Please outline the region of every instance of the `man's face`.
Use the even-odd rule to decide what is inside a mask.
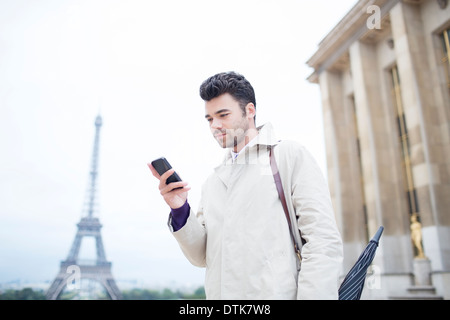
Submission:
[[[248,112],[244,115],[238,102],[230,94],[226,93],[205,103],[205,118],[209,123],[211,132],[222,148],[228,148],[235,147],[235,152],[239,151],[248,141],[245,141],[246,132],[247,132],[250,126],[250,120],[254,117],[250,114],[254,111],[253,104],[247,105]]]

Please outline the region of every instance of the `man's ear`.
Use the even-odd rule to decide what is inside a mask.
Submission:
[[[256,114],[256,109],[253,103],[248,103],[245,108],[247,117],[250,118],[255,118]]]

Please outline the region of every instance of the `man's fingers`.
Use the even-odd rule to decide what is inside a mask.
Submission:
[[[167,178],[168,178],[176,171],[173,169],[174,168],[170,169],[163,174],[161,176],[161,180],[165,182],[164,183],[166,182]]]
[[[173,191],[178,193],[182,193],[177,191],[183,190],[182,189],[182,188],[186,189],[186,187],[188,184],[188,183],[184,181],[181,181],[179,182],[170,183],[169,185],[165,185],[160,188],[160,191],[161,195],[164,195],[168,193]],[[176,188],[180,188],[181,189],[179,189]],[[161,180],[162,182],[162,179]]]
[[[165,173],[161,175],[159,179],[160,179],[159,188],[161,190],[167,186],[167,179],[174,173],[174,169],[171,169],[165,172]]]
[[[174,190],[172,191],[174,195],[183,194],[181,193],[187,192],[192,189],[189,187],[185,187],[180,189]]]

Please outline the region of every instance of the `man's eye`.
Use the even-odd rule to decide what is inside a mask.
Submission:
[[[206,120],[209,122],[213,121],[212,120],[212,118],[207,118]]]
[[[230,114],[221,114],[220,117],[223,117],[221,118],[228,116]]]

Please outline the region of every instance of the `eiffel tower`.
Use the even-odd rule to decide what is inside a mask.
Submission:
[[[46,297],[49,300],[57,300],[64,288],[79,288],[81,279],[86,279],[90,281],[95,281],[101,284],[109,296],[111,300],[117,300],[121,299],[121,293],[111,273],[111,263],[106,260],[105,252],[103,244],[100,230],[102,226],[98,218],[93,216],[96,194],[96,182],[98,173],[97,169],[99,145],[99,135],[102,124],[102,117],[98,115],[95,121],[96,130],[90,176],[90,187],[88,195],[88,201],[87,216],[81,218],[81,220],[77,225],[78,229],[67,259],[60,264],[60,270],[47,292]],[[84,237],[94,237],[96,244],[96,261],[89,261],[79,259],[79,254],[82,241]]]

